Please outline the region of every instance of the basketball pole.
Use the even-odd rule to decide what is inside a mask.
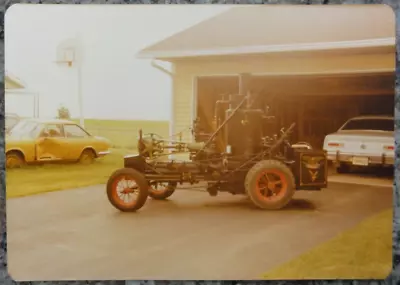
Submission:
[[[82,86],[82,78],[81,65],[79,62],[77,65],[77,86],[79,105],[80,120],[80,124],[84,129],[84,120],[83,105]]]
[[[78,99],[79,117],[80,125],[84,128],[84,116],[83,105],[82,82],[82,46],[80,40],[80,33],[76,33],[75,38],[65,40],[65,41],[60,43],[57,48],[57,57],[56,63],[67,64],[68,68],[76,68],[77,92]],[[66,50],[72,50],[73,53],[66,58]],[[58,54],[59,52],[63,52],[63,57]],[[73,43],[70,42],[72,39]]]
[[[82,47],[79,34],[76,35],[78,54],[79,52],[79,56],[77,64],[77,86],[79,105],[80,120],[80,124],[84,129],[84,119],[83,104],[82,85],[82,72],[81,68],[82,64]]]

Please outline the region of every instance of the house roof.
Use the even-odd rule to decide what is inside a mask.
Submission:
[[[311,50],[362,48],[367,47],[395,47],[395,17],[391,7],[384,5],[339,5],[335,6],[293,5],[289,6],[279,5],[247,5],[232,8],[140,51],[137,56],[143,58],[171,59],[175,58],[220,55],[249,54],[272,52]]]
[[[20,79],[13,75],[7,72],[6,71],[5,80],[5,88],[6,90],[11,89],[22,89],[26,87],[26,84],[20,80]]]

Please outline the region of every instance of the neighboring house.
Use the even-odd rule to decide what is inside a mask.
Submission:
[[[294,120],[297,124],[297,138],[301,140],[316,136],[319,142],[328,133],[336,129],[350,117],[360,114],[393,112],[395,57],[395,19],[392,9],[387,6],[373,5],[359,6],[345,5],[325,7],[321,6],[267,6],[236,6],[228,10],[142,50],[137,57],[172,62],[173,101],[170,133],[173,134],[191,125],[193,119],[200,115],[207,122],[211,121],[213,105],[218,95],[225,93],[243,93],[249,90],[260,93],[272,106],[271,110],[277,115],[282,126],[287,126]],[[192,139],[190,132],[185,132],[184,139]],[[250,74],[241,78],[238,74]]]
[[[7,95],[29,96],[33,96],[33,117],[38,117],[39,111],[39,98],[37,93],[31,91],[27,88],[27,84],[17,77],[13,75],[8,72],[6,72],[5,79],[5,83],[6,107],[7,105]]]
[[[6,93],[8,90],[23,89],[25,88],[25,84],[18,78],[8,73],[6,73],[5,78],[5,87]]]

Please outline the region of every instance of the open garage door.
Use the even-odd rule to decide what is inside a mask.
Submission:
[[[212,132],[212,123],[214,115],[215,102],[220,99],[224,96],[229,96],[229,94],[237,94],[239,86],[239,76],[207,76],[203,77],[196,77],[196,85],[197,87],[195,91],[194,102],[195,100],[195,118],[200,118],[200,128],[207,132]]]
[[[352,117],[362,115],[394,115],[394,82],[395,76],[394,72],[383,72],[379,73],[365,73],[310,75],[266,76],[253,76],[251,82],[252,89],[263,93],[263,97],[271,107],[271,111],[278,119],[278,126],[289,126],[293,121],[298,125],[292,139],[300,141],[308,141],[316,147],[322,147],[323,140],[326,135],[335,131],[347,120]]]
[[[264,109],[266,105],[270,106],[271,114],[277,117],[275,133],[281,127],[288,127],[293,121],[298,125],[293,135],[293,140],[300,141],[307,141],[316,147],[322,147],[323,140],[326,135],[337,130],[349,118],[360,115],[393,115],[394,109],[394,82],[395,76],[394,72],[373,73],[330,74],[316,75],[303,74],[291,75],[253,75],[248,84],[250,91],[259,95],[258,106]],[[195,94],[196,114],[200,119],[202,129],[211,133],[215,102],[224,94],[237,94],[239,90],[239,76],[210,77],[197,77],[197,86]]]

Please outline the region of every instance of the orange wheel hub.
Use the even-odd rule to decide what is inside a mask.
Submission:
[[[138,186],[133,178],[125,176],[120,176],[115,178],[114,182],[112,184],[112,197],[115,202],[121,206],[126,207],[131,207],[136,204],[138,192]]]
[[[258,176],[256,182],[256,193],[259,198],[263,200],[269,201],[273,201],[281,199],[287,192],[288,188],[288,183],[284,173],[279,170],[272,169],[268,169],[261,172]]]

